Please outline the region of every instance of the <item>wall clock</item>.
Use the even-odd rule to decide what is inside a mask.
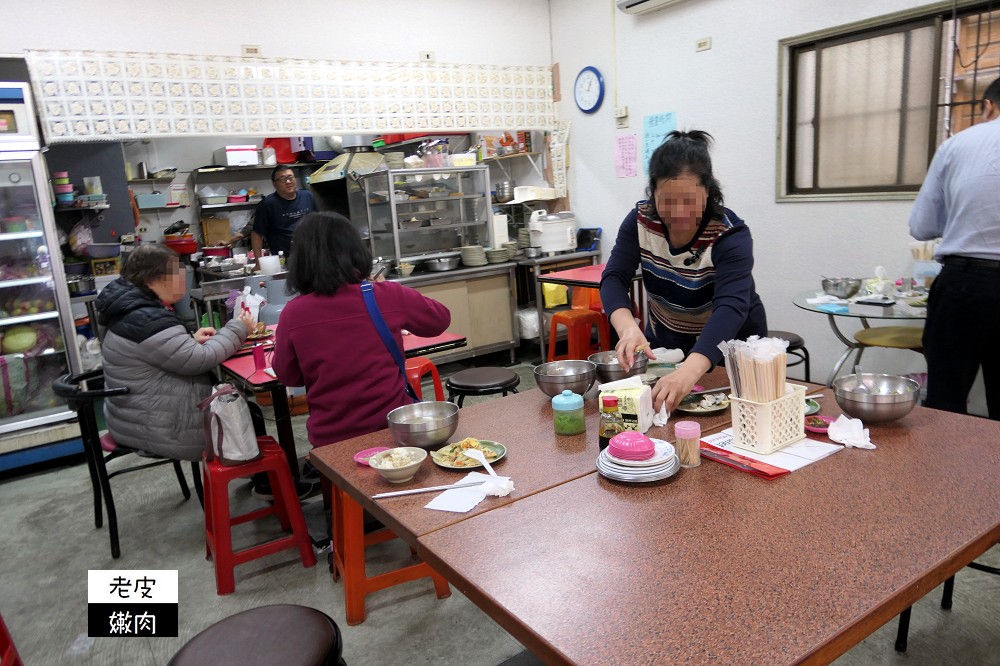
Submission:
[[[574,87],[574,99],[579,109],[585,113],[595,113],[602,104],[605,90],[603,77],[595,67],[587,66],[580,71],[576,79]]]

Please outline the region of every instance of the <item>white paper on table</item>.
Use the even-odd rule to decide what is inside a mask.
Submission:
[[[464,513],[470,511],[487,496],[482,486],[470,486],[444,491],[424,507],[435,510]],[[478,472],[469,472],[465,477],[456,483],[480,481],[485,482],[491,479],[491,475]],[[506,480],[510,477],[499,477]]]
[[[717,447],[741,456],[769,464],[790,471],[794,471],[843,449],[843,447],[805,438],[769,454],[763,454],[733,446],[732,441],[732,427],[717,433],[701,437],[702,440]]]

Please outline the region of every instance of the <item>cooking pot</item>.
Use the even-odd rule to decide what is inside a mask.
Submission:
[[[71,297],[80,296],[96,292],[96,285],[95,278],[91,276],[75,276],[67,278],[67,284],[69,293]]]
[[[232,254],[231,248],[227,246],[211,246],[209,247],[202,247],[201,252],[203,257],[213,257],[230,258]]]

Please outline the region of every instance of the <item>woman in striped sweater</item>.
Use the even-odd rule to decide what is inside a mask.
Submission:
[[[748,226],[732,211],[724,207],[720,187],[713,174],[709,150],[711,136],[703,131],[671,132],[650,158],[647,199],[639,202],[624,220],[601,280],[601,301],[620,339],[615,349],[622,366],[630,368],[636,352],[661,347],[682,349],[686,356],[683,366],[658,381],[653,390],[654,409],[665,403],[668,411],[673,410],[701,377],[722,359],[719,342],[767,334],[766,313],[754,286],[752,240]],[[635,322],[628,291],[637,267],[641,267],[643,284],[648,295],[649,318],[644,332]]]

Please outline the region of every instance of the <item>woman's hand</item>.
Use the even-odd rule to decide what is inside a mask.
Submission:
[[[254,319],[251,313],[247,310],[242,310],[237,318],[237,319],[245,325],[249,335],[254,329]]]
[[[197,343],[201,343],[205,342],[216,334],[216,329],[211,327],[203,327],[194,332],[193,336]]]
[[[675,371],[659,379],[655,385],[652,392],[654,410],[659,411],[660,407],[665,404],[668,412],[673,412],[680,403],[691,391],[693,387],[711,366],[711,362],[703,355],[695,353],[690,355]]]
[[[627,330],[620,338],[615,350],[619,362],[626,371],[630,371],[635,359],[635,354],[641,351],[645,353],[648,358],[655,360],[656,356],[652,354],[650,345],[640,329],[637,326]]]

